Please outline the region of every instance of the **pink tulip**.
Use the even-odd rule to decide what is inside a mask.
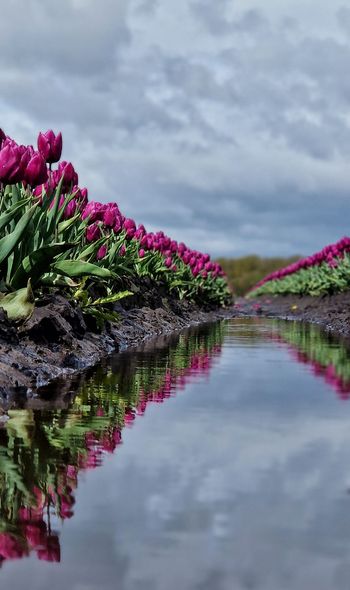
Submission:
[[[52,130],[48,130],[46,133],[39,132],[37,143],[39,151],[47,163],[51,164],[59,161],[61,157],[62,149],[62,134],[58,132],[57,137]]]
[[[13,184],[20,182],[24,179],[24,170],[27,163],[23,157],[25,154],[20,147],[14,144],[6,144],[3,142],[0,152],[0,182],[7,184]]]
[[[46,545],[46,526],[45,521],[41,520],[39,521],[26,523],[23,528],[24,532],[27,542],[31,549],[41,548]]]
[[[87,242],[93,242],[98,240],[101,236],[101,231],[99,225],[96,223],[93,224],[88,226],[86,230],[86,238]]]
[[[66,206],[64,210],[63,217],[64,219],[68,219],[73,218],[79,208],[79,203],[76,199],[72,199]],[[62,207],[65,201],[65,197],[61,197],[59,207]]]
[[[13,559],[20,558],[28,554],[28,550],[24,545],[22,541],[18,540],[15,536],[7,533],[0,533],[0,556],[4,559]]]
[[[57,186],[63,175],[64,179],[62,185],[62,192],[65,192],[71,189],[71,187],[78,184],[78,175],[75,170],[73,165],[70,162],[62,161],[59,165],[57,170],[54,174],[55,179]]]
[[[99,249],[96,256],[98,261],[102,259],[106,256],[107,252],[107,246],[108,245],[104,244]]]
[[[46,182],[48,178],[48,174],[45,160],[39,152],[34,152],[30,158],[25,169],[24,174],[24,179],[31,187],[35,187]]]
[[[54,534],[47,536],[46,540],[46,544],[45,548],[37,551],[38,558],[45,561],[52,562],[60,562],[60,546],[58,536]]]
[[[105,209],[106,211],[106,206],[98,202],[94,201],[90,201],[86,206],[83,211],[82,215],[82,219],[89,219],[90,222],[99,221],[103,221],[104,215]]]
[[[118,206],[114,203],[110,203],[106,205],[106,206],[103,213],[103,217],[102,219],[105,226],[112,228],[116,225],[116,223],[120,216],[120,212]]]
[[[135,231],[136,231],[136,225],[134,220],[129,218],[126,218],[124,221],[123,225],[124,229],[129,230],[129,229]]]

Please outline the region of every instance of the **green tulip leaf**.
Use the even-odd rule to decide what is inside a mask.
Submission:
[[[9,319],[13,321],[23,321],[29,319],[33,312],[34,311],[35,303],[34,295],[32,290],[30,280],[29,280],[26,287],[3,296],[0,300],[0,307],[5,310]]]
[[[0,239],[0,265],[11,254],[21,240],[37,208],[37,204],[35,204],[24,214],[17,224],[14,231]]]
[[[128,297],[134,295],[134,293],[126,290],[127,291],[122,291],[109,296],[100,298],[93,301],[90,305],[94,306],[107,304],[116,302],[126,297]]]
[[[51,264],[51,270],[59,274],[70,277],[79,277],[88,276],[97,277],[105,279],[114,277],[114,273],[109,270],[94,264],[79,260],[64,260]]]
[[[12,280],[11,284],[14,288],[18,288],[22,285],[27,283],[29,276],[34,286],[39,281],[43,274],[47,273],[50,269],[50,265],[56,256],[73,248],[75,244],[69,243],[57,243],[46,246],[44,246],[26,256],[16,271]]]

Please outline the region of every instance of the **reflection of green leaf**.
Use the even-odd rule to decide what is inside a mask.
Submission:
[[[308,359],[312,362],[316,362],[326,368],[330,366],[334,367],[336,374],[346,382],[350,382],[350,353],[347,347],[337,342],[328,334],[323,333],[317,326],[309,325],[311,326],[290,322],[286,323],[277,321],[272,325],[277,329],[277,333],[289,344],[296,348],[299,352],[305,354]]]
[[[16,488],[28,497],[31,495],[29,491],[26,487],[18,465],[15,464],[7,454],[5,450],[1,449],[0,452],[0,471],[6,474],[7,482],[7,486],[11,489]]]
[[[9,410],[8,414],[10,418],[6,424],[6,429],[9,436],[13,438],[17,438],[21,439],[24,444],[28,447],[30,447],[32,440],[32,436],[31,432],[34,428],[33,411],[25,409],[26,410]]]
[[[2,431],[4,448],[0,446],[0,512],[3,519],[0,523],[0,529],[18,534],[18,515],[21,507],[38,506],[37,493],[39,489],[44,495],[50,494],[51,509],[59,510],[61,499],[67,485],[66,471],[68,464],[80,469],[90,452],[94,453],[95,439],[97,447],[104,448],[124,426],[125,411],[135,408],[153,392],[161,390],[169,373],[175,378],[191,365],[193,355],[204,355],[223,339],[223,326],[219,324],[212,327],[204,334],[182,335],[167,347],[146,355],[140,364],[138,354],[131,355],[126,363],[106,370],[102,367],[83,383],[73,401],[65,408],[40,411],[10,410],[10,419]]]

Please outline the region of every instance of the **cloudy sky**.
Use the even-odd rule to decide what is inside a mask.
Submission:
[[[349,233],[350,203],[350,10],[344,0],[264,0],[65,0],[8,0],[1,8],[0,65],[0,127],[20,142],[34,143],[38,130],[63,130],[65,159],[71,159],[79,172],[81,186],[88,186],[91,198],[103,201],[117,200],[124,213],[145,224],[149,230],[161,229],[192,246],[219,255],[238,255],[256,252],[267,255],[309,253]]]

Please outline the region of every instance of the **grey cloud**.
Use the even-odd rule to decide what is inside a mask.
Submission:
[[[216,35],[222,35],[238,33],[251,33],[266,28],[267,22],[260,10],[254,9],[247,9],[237,16],[230,18],[230,10],[233,4],[230,0],[221,0],[219,8],[218,5],[208,0],[194,0],[190,3],[191,9],[194,14],[211,34]]]
[[[40,0],[29,0],[25,3],[15,0],[2,6],[2,21],[5,25],[0,36],[0,59],[4,65],[12,64],[21,68],[32,67],[31,76],[40,68],[48,68],[55,76],[61,72],[74,76],[89,76],[92,71],[99,72],[103,71],[107,77],[113,65],[119,47],[129,42],[130,34],[125,22],[128,0],[100,0],[98,6],[91,0],[63,0],[59,2],[50,3]]]
[[[80,173],[81,185],[89,185],[91,198],[119,201],[125,212],[154,229],[163,227],[192,246],[222,254],[244,253],[258,249],[263,253],[309,252],[347,233],[344,211],[350,177],[346,160],[350,153],[349,106],[350,84],[346,69],[350,56],[350,39],[343,33],[349,11],[336,1],[332,12],[338,27],[326,36],[312,23],[286,3],[284,10],[271,0],[262,8],[256,1],[248,10],[242,2],[223,1],[220,12],[212,2],[180,0],[176,5],[149,0],[104,0],[97,6],[93,1],[69,0],[49,6],[39,0],[29,0],[22,11],[18,11],[19,1],[5,4],[2,15],[6,25],[0,40],[1,107],[8,118],[0,124],[20,141],[34,142],[38,130],[51,127],[64,131],[64,157],[73,160]]]

